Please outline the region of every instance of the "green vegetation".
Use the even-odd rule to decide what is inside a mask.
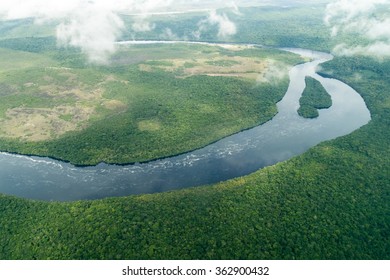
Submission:
[[[0,48],[3,48],[15,50],[28,52],[35,53],[43,53],[41,52],[52,50],[56,48],[56,39],[50,36],[48,37],[26,37],[18,38],[4,39],[0,41]]]
[[[305,118],[315,118],[319,116],[318,109],[325,109],[331,107],[332,101],[330,96],[323,87],[320,82],[310,77],[305,78],[306,87],[299,101],[300,103],[300,107],[298,110],[299,115]]]
[[[274,85],[266,82],[256,83],[256,77],[267,71],[268,60],[291,65],[301,62],[301,57],[274,50],[264,50],[259,48],[232,50],[215,46],[161,45],[142,47],[123,47],[114,58],[112,65],[95,67],[80,64],[82,56],[73,50],[45,50],[37,51],[45,40],[32,40],[31,45],[26,38],[19,49],[15,40],[4,40],[3,45],[12,49],[0,49],[0,56],[4,58],[0,70],[4,74],[0,78],[2,93],[0,97],[0,149],[4,151],[53,157],[81,165],[93,165],[103,161],[109,163],[127,163],[145,161],[177,154],[202,147],[221,138],[268,121],[277,113],[275,103],[281,99],[288,86],[287,76]],[[238,65],[237,77],[223,76],[226,72],[230,73],[232,65]],[[192,67],[175,66],[194,61],[198,62]],[[143,57],[138,61],[126,61],[128,57]],[[219,57],[232,57],[227,62]],[[253,74],[253,68],[259,72]],[[216,65],[208,65],[215,61]]]
[[[369,124],[349,135],[321,144],[302,155],[293,159],[259,171],[254,174],[212,186],[195,188],[166,193],[70,203],[55,203],[31,201],[5,196],[0,196],[0,210],[2,214],[0,221],[0,258],[5,259],[225,259],[390,259],[390,206],[389,202],[390,146],[390,98],[388,94],[390,64],[359,58],[338,58],[326,65],[326,69],[337,69],[337,77],[342,78],[362,93],[372,113],[372,120]],[[365,77],[357,81],[354,75],[356,70]]]
[[[365,57],[336,58],[323,65],[323,74],[341,79],[361,93],[371,113],[372,121],[360,129],[346,136],[322,143],[304,154],[293,159],[258,171],[250,175],[214,185],[158,194],[65,203],[33,201],[0,195],[0,259],[390,259],[390,101],[390,60],[379,62]],[[289,8],[272,19],[254,10],[253,14],[265,18],[266,24],[258,23],[249,35],[241,34],[245,40],[262,40],[265,33],[269,32],[271,43],[330,50],[331,41],[324,40],[319,9],[293,13]],[[131,66],[112,68],[118,80],[128,78],[148,79],[153,75],[164,80],[163,88],[176,98],[180,97],[179,85],[193,86],[195,82],[211,81],[210,77],[192,77],[182,80],[174,78],[174,73],[159,71],[140,73]],[[159,107],[161,98],[156,101],[147,94],[136,101],[152,104],[141,108],[151,108],[146,113],[149,117],[137,120],[142,131],[158,132],[165,124],[156,117],[169,115]],[[108,81],[106,96],[125,103],[126,95],[115,87],[131,87],[125,83]],[[0,81],[1,97],[11,95],[15,89],[7,81]],[[148,54],[150,60],[168,58],[157,50]],[[244,79],[237,79],[239,85],[247,89],[249,85]],[[167,102],[161,105],[177,106],[186,103],[179,99],[177,104]],[[290,12],[292,20],[291,25],[280,19],[288,17]],[[217,77],[216,82],[223,84],[230,80]],[[226,89],[236,89],[234,82],[226,84]],[[311,26],[303,18],[313,18]],[[107,107],[101,107],[102,115],[106,114]],[[116,59],[123,62],[124,56],[117,55]],[[192,93],[198,103],[201,98]],[[138,90],[135,83],[131,92]],[[146,90],[153,91],[153,84]],[[222,106],[229,106],[231,99]],[[90,129],[99,125],[98,120]],[[216,95],[218,102],[223,98]],[[131,58],[135,64],[138,58]]]
[[[0,48],[0,53],[1,61],[0,72],[3,76],[7,76],[11,79],[18,79],[13,74],[12,70],[17,70],[29,68],[35,70],[34,68],[38,68],[42,69],[43,67],[52,66],[58,66],[57,62],[49,57],[29,52],[21,51],[16,51],[8,49],[4,49]],[[5,77],[0,77],[4,82]]]
[[[56,34],[55,27],[58,22],[52,21],[50,22],[46,21],[45,24],[34,24],[35,19],[31,18],[21,19],[3,21],[0,22],[0,35],[2,39],[17,39],[31,37],[40,38],[52,36]]]

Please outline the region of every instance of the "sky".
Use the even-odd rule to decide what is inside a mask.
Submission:
[[[134,32],[148,31],[156,28],[149,20],[153,13],[201,10],[207,9],[208,15],[198,23],[193,35],[197,38],[211,26],[217,27],[217,37],[227,40],[237,33],[237,25],[224,13],[215,9],[220,8],[227,8],[239,15],[239,6],[262,5],[275,4],[276,1],[262,0],[157,0],[65,0],[61,1],[39,0],[0,0],[0,20],[19,19],[23,18],[34,17],[36,24],[55,19],[58,24],[56,28],[57,44],[65,46],[72,46],[80,48],[82,52],[86,54],[91,63],[106,63],[110,55],[115,52],[116,47],[115,43],[125,29],[124,23],[119,14],[137,14],[136,20],[131,27]],[[330,0],[326,10],[324,21],[334,37],[343,34],[355,34],[366,41],[364,45],[343,43],[334,48],[335,54],[344,55],[364,54],[382,58],[390,56],[390,0]],[[278,0],[283,5],[288,5],[290,0]],[[175,37],[171,30],[166,30],[166,34]]]

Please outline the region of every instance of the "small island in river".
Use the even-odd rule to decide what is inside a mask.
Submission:
[[[307,77],[305,78],[306,87],[299,101],[300,105],[298,112],[299,115],[305,118],[317,118],[319,115],[318,109],[326,109],[332,107],[332,101],[331,97],[324,88],[321,83],[314,79],[315,78]]]

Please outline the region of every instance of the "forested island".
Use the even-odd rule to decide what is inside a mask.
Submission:
[[[310,77],[306,77],[306,87],[299,101],[300,103],[300,107],[298,110],[298,114],[303,117],[308,118],[315,118],[319,116],[318,109],[326,109],[332,106],[332,101],[330,96],[323,87],[318,81]]]

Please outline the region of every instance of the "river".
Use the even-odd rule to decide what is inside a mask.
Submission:
[[[47,158],[0,153],[0,192],[21,197],[41,200],[68,201],[161,192],[222,181],[251,173],[263,167],[268,166],[300,154],[321,142],[348,134],[368,123],[370,119],[370,114],[362,97],[353,89],[339,80],[321,77],[316,72],[317,65],[334,58],[329,54],[299,49],[283,49],[311,58],[312,61],[293,67],[290,72],[290,84],[285,96],[277,105],[278,113],[273,119],[262,125],[225,138],[204,148],[178,156],[145,163],[124,166],[101,164],[90,167],[76,167],[71,164]],[[318,119],[304,119],[297,114],[299,99],[305,87],[305,76],[311,76],[320,82],[331,96],[333,104],[329,109],[320,110]]]

